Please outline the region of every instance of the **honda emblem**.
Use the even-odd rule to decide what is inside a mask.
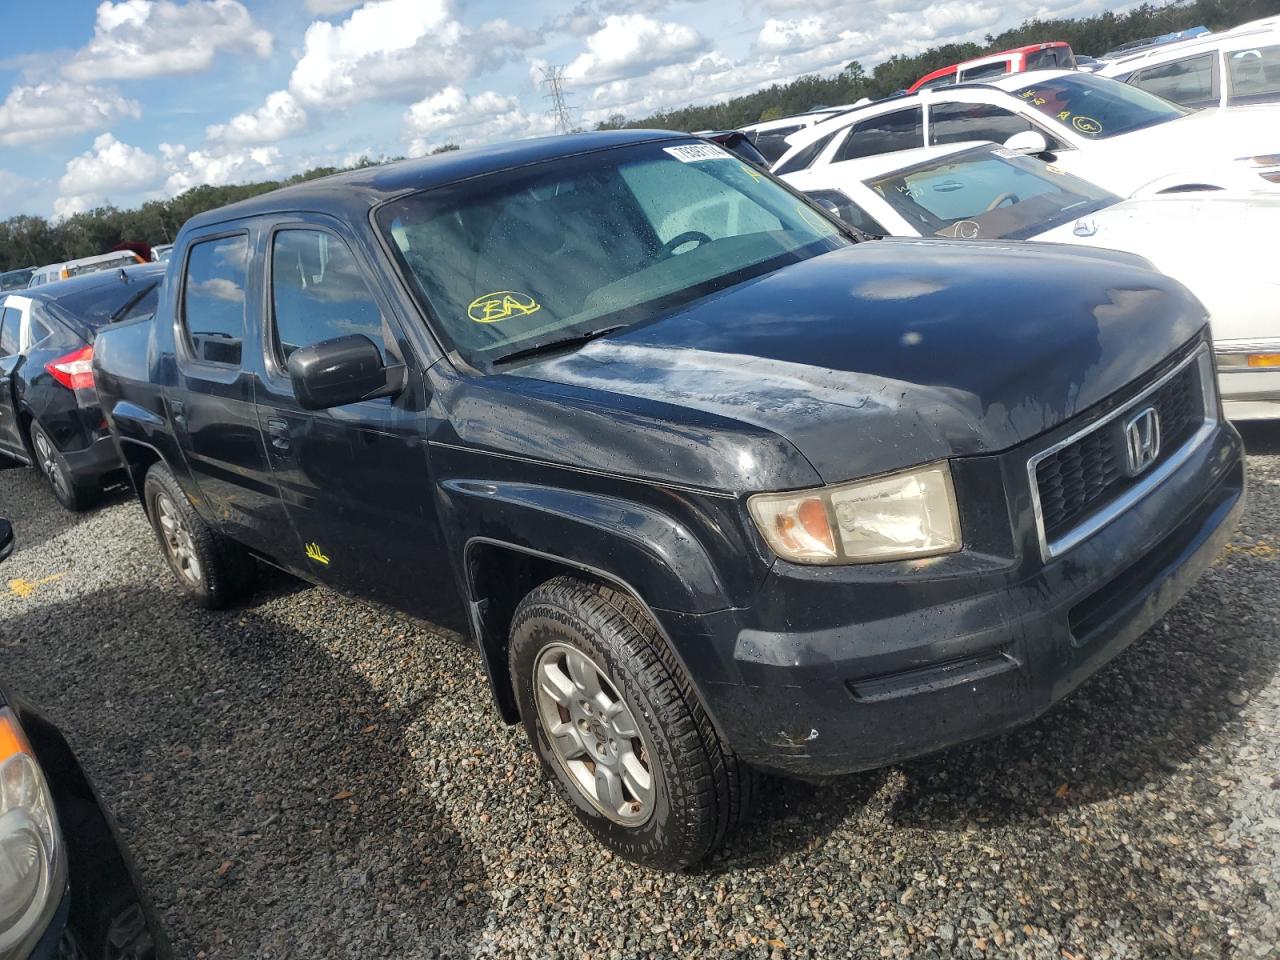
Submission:
[[[1154,407],[1147,407],[1131,417],[1125,422],[1124,429],[1127,451],[1128,476],[1135,476],[1145,471],[1159,456],[1161,440],[1159,415]]]

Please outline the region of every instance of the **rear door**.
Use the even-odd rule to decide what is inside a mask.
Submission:
[[[301,216],[294,222],[279,224],[264,240],[267,267],[265,365],[257,399],[259,421],[267,441],[273,472],[301,545],[296,566],[305,566],[312,576],[341,590],[382,601],[425,617],[437,615],[440,596],[454,589],[434,508],[426,447],[427,426],[421,371],[410,368],[407,388],[397,398],[382,398],[319,411],[304,410],[297,402],[285,366],[294,350],[343,335],[360,334],[375,342],[388,366],[412,359],[388,304],[345,228],[326,217]]]
[[[248,227],[231,230],[214,228],[195,237],[186,249],[177,292],[176,387],[166,397],[170,419],[199,493],[201,512],[227,535],[271,558],[291,558],[289,524],[271,474],[254,402],[255,368],[261,364],[261,338],[256,333],[256,311],[247,309],[259,299],[260,286],[252,282],[255,272],[249,269],[253,238]]]
[[[22,436],[21,425],[15,403],[14,376],[23,359],[21,352],[21,328],[23,320],[23,308],[16,304],[28,302],[25,298],[7,297],[0,311],[0,449],[11,454],[17,454],[24,462],[27,458]]]

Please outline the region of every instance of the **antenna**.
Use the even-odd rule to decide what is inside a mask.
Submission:
[[[564,67],[554,65],[541,68],[542,81],[547,90],[543,97],[551,102],[547,112],[554,118],[556,133],[565,134],[570,132],[573,126],[569,114],[569,108],[563,86]]]

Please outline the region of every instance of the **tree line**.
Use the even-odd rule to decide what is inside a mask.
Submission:
[[[1069,19],[1033,19],[997,35],[986,35],[984,43],[943,44],[913,56],[895,55],[868,72],[855,60],[834,76],[809,75],[714,104],[692,105],[633,119],[618,114],[597,125],[597,129],[660,128],[686,131],[734,128],[762,120],[791,115],[818,106],[851,103],[865,97],[877,99],[904,88],[932,70],[987,53],[1046,40],[1065,40],[1080,54],[1100,55],[1123,43],[1201,25],[1220,30],[1280,12],[1280,0],[1179,0],[1163,5],[1145,3],[1123,14],[1108,12],[1089,17]],[[22,215],[0,222],[0,271],[58,262],[101,253],[126,242],[171,243],[182,224],[192,215],[284,186],[337,172],[336,167],[318,167],[279,181],[223,186],[197,186],[167,200],[154,200],[125,211],[109,204],[53,222],[38,216]],[[454,143],[435,148],[435,153],[458,149]],[[364,159],[357,167],[385,161]]]

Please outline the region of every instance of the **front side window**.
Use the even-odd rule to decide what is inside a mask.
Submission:
[[[240,365],[245,327],[245,303],[247,275],[248,240],[245,234],[194,243],[188,255],[183,293],[182,316],[188,347],[193,357],[204,362],[228,365]]]
[[[1066,47],[1050,47],[1028,54],[1025,59],[1024,70],[1029,72],[1037,70],[1052,69],[1070,69],[1074,67],[1074,58],[1070,49]]]
[[[1119,198],[1054,166],[998,148],[978,147],[946,157],[927,161],[865,183],[923,235],[969,239],[1025,239],[1118,202]]]
[[[365,335],[386,353],[382,316],[353,255],[343,241],[322,230],[290,229],[275,233],[272,245],[271,288],[274,320],[273,341],[277,359],[283,364],[296,349],[348,335]]]
[[[944,103],[930,107],[929,141],[933,145],[938,145],[972,141],[989,141],[1002,144],[1016,134],[1037,129],[1029,120],[1000,106],[981,103]]]
[[[1088,74],[1071,74],[1054,77],[1016,90],[1013,95],[1061,126],[1089,140],[1105,139],[1187,116],[1190,111],[1137,88],[1117,81]]]
[[[826,147],[841,130],[835,130],[821,137],[804,147],[799,149],[796,153],[779,165],[772,172],[779,175],[809,168]]]
[[[1231,86],[1229,102],[1233,104],[1280,101],[1280,44],[1230,52],[1226,56]]]
[[[1199,56],[1183,59],[1137,71],[1128,79],[1130,84],[1171,101],[1186,106],[1202,106],[1216,101],[1213,80],[1213,61],[1216,54],[1206,53]]]
[[[623,147],[482,176],[387,202],[377,212],[376,221],[396,252],[399,266],[436,323],[438,334],[470,364],[484,365],[568,339],[643,320],[710,293],[851,242],[826,217],[745,162],[716,146],[701,142],[660,142]]]
[[[923,147],[923,108],[917,107],[893,112],[855,124],[834,158],[834,162]]]

